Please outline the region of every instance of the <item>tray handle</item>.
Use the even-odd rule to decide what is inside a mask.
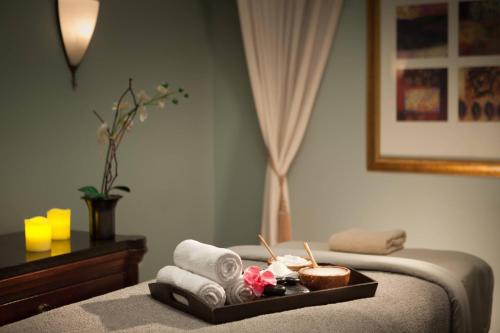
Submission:
[[[190,298],[183,290],[179,289],[175,290],[171,289],[169,291],[169,297],[173,303],[174,301],[178,306],[183,308],[187,310],[190,306]]]
[[[178,309],[192,314],[208,322],[214,323],[213,311],[214,310],[207,305],[196,295],[188,291],[176,287],[172,285],[160,283],[150,283],[149,286],[151,292],[151,296],[155,299]]]
[[[185,309],[202,306],[208,307],[201,298],[194,294],[188,291],[174,286],[169,284],[157,283],[150,283],[149,285],[151,293],[154,298],[159,298],[169,302]]]

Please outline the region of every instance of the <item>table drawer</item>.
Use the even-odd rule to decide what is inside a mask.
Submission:
[[[0,305],[9,303],[17,300],[24,299],[76,284],[123,272],[130,268],[128,261],[128,252],[124,251],[114,253],[56,267],[49,268],[45,270],[17,276],[0,281]]]
[[[119,289],[123,288],[127,286],[127,277],[126,273],[117,273],[81,283],[54,290],[27,298],[0,305],[0,325],[15,321],[46,311],[68,304],[86,299]]]

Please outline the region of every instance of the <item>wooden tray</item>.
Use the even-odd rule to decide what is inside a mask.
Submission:
[[[227,305],[216,308],[211,308],[199,299],[196,295],[168,284],[158,283],[149,283],[151,295],[154,299],[190,314],[212,324],[217,324],[240,320],[264,314],[279,312],[310,306],[323,305],[370,297],[374,297],[378,284],[376,281],[352,269],[349,284],[344,287],[314,291],[303,294],[297,294],[288,296],[270,297],[266,297],[240,304],[232,305]],[[176,298],[184,300],[186,304],[177,301]]]

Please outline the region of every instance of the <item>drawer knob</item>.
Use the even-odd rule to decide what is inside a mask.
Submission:
[[[45,312],[51,310],[51,306],[50,305],[46,303],[43,303],[41,304],[37,307],[38,314],[39,313]]]

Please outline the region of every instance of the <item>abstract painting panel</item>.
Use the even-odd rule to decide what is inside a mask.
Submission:
[[[500,121],[500,67],[467,67],[459,70],[459,118],[462,121]]]
[[[447,56],[448,51],[448,4],[445,3],[441,4],[432,4],[401,6],[397,7],[397,54],[398,58],[437,57]]]
[[[500,55],[500,1],[496,0],[488,1],[465,1],[459,3],[459,55],[464,56]]]
[[[403,69],[397,71],[397,121],[447,121],[447,69],[442,68],[440,69]]]

